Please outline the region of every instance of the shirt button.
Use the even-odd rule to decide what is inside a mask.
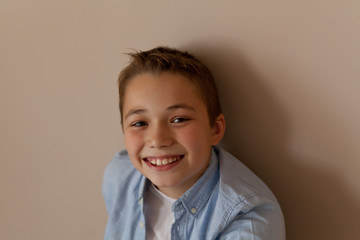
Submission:
[[[139,204],[142,205],[143,203],[143,198],[140,198],[139,200]]]
[[[196,208],[192,208],[191,211],[194,215],[197,211],[197,209]]]
[[[140,228],[143,228],[144,227],[144,223],[141,221],[139,222]]]

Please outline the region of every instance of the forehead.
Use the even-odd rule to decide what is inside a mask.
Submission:
[[[145,73],[137,76],[132,79],[127,86],[124,98],[124,109],[126,112],[126,108],[138,105],[163,105],[183,103],[194,105],[204,105],[201,97],[196,85],[183,75],[171,73],[161,73],[157,75]]]
[[[154,94],[165,94],[169,92],[173,94],[180,94],[185,92],[194,94],[196,97],[200,98],[200,92],[195,84],[188,78],[182,75],[174,73],[169,73],[165,72],[165,73],[156,74],[146,73],[141,74],[131,79],[126,89],[125,94],[125,98],[136,92],[151,92]]]
[[[146,81],[149,81],[154,80],[163,84],[168,83],[178,84],[185,87],[195,87],[195,84],[187,77],[179,73],[166,72],[162,72],[156,73],[145,72],[135,76],[130,82],[129,84],[135,85],[134,82],[141,82],[146,85]]]

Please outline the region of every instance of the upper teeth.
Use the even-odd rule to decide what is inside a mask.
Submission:
[[[158,159],[160,158],[153,158],[147,160],[154,165],[161,166],[163,166],[171,163],[179,159],[179,157],[170,157],[166,158]]]

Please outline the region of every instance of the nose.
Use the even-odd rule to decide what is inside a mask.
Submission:
[[[147,139],[146,143],[148,147],[155,148],[167,147],[172,145],[174,141],[173,138],[171,131],[167,125],[168,124],[164,124],[158,123],[159,124],[154,124],[148,128]]]

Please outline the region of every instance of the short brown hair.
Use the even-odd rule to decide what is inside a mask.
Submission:
[[[203,100],[207,108],[207,110],[210,124],[212,127],[216,119],[222,112],[219,100],[218,93],[214,79],[208,68],[192,55],[187,52],[177,50],[177,49],[166,47],[159,47],[146,51],[138,51],[134,53],[129,53],[130,58],[130,62],[121,72],[118,79],[119,93],[119,104],[121,116],[121,123],[123,116],[123,106],[126,89],[131,79],[143,73],[159,74],[163,72],[168,72],[182,75],[188,78],[193,83],[194,83],[199,91],[201,99]]]

